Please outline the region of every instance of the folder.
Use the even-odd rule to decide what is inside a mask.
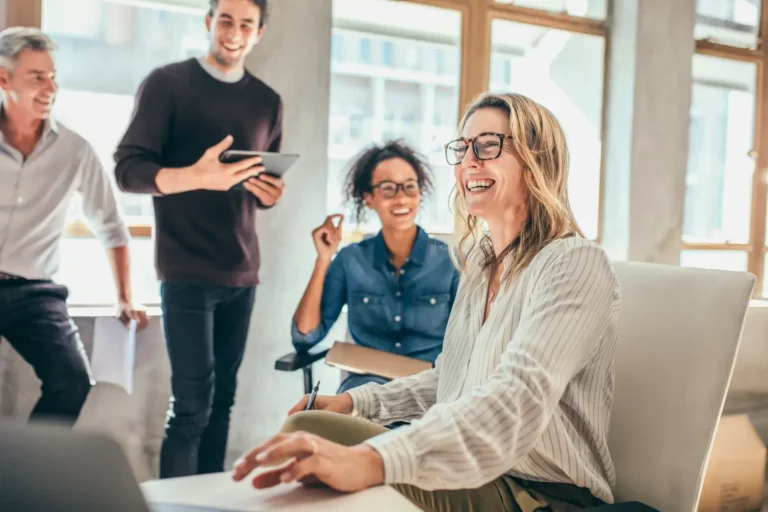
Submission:
[[[432,363],[409,357],[378,350],[347,342],[335,342],[326,356],[325,361],[327,365],[358,374],[370,374],[392,379],[413,375],[432,368]]]

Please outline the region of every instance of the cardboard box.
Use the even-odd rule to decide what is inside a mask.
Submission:
[[[747,415],[722,416],[717,429],[711,455],[707,468],[698,509],[698,512],[727,512],[758,511],[762,508],[767,449],[754,428]]]

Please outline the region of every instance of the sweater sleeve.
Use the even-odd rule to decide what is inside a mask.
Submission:
[[[530,300],[522,312],[518,327],[503,353],[500,364],[484,383],[455,401],[435,405],[420,419],[407,426],[390,431],[367,441],[382,456],[386,484],[401,483],[414,485],[427,490],[477,488],[506,473],[515,463],[528,454],[544,433],[568,384],[595,352],[602,335],[617,319],[613,306],[617,287],[614,273],[605,253],[600,248],[581,246],[564,250],[550,259],[532,287]]]
[[[160,70],[154,70],[144,81],[138,89],[132,118],[126,131],[115,152],[115,176],[118,187],[125,192],[161,195],[154,180],[163,166],[163,151],[172,121],[173,111],[172,93],[168,77]]]
[[[282,99],[278,97],[278,100],[274,118],[270,134],[270,144],[268,150],[270,152],[280,152],[282,145],[283,106]]]

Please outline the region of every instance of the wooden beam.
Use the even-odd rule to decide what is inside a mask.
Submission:
[[[442,8],[449,9],[455,9],[460,10],[468,7],[472,0],[397,0],[412,3],[426,5]]]
[[[462,45],[461,52],[461,87],[459,101],[459,119],[475,97],[487,90],[489,77],[490,53],[491,36],[490,31],[490,22],[488,18],[486,0],[470,0],[470,4],[463,16]]]
[[[6,0],[6,27],[15,26],[41,27],[42,17],[42,0]]]
[[[751,251],[752,246],[749,244],[723,243],[705,242],[689,242],[683,241],[683,249],[686,250],[718,251],[742,251],[747,252]]]
[[[762,51],[750,49],[730,46],[712,41],[708,39],[695,40],[696,49],[696,53],[716,57],[747,62],[759,62],[763,59]]]
[[[759,33],[759,52],[762,58],[757,67],[757,85],[755,101],[756,116],[755,114],[754,146],[757,151],[756,165],[752,182],[752,197],[750,227],[750,241],[752,248],[749,254],[748,268],[756,277],[755,296],[762,296],[763,285],[765,278],[764,272],[766,239],[765,234],[768,209],[768,50],[763,43],[764,38],[768,32],[768,1],[762,0],[761,17]]]
[[[604,36],[607,32],[605,21],[574,16],[564,13],[549,12],[538,9],[508,4],[498,3],[491,1],[489,7],[489,13],[493,18],[497,18],[566,31],[593,35]]]
[[[611,45],[610,38],[607,33],[604,39],[603,72],[603,85],[601,109],[601,143],[598,200],[598,217],[596,239],[596,243],[601,244],[603,239],[604,210],[605,178],[607,146],[605,142],[607,139],[607,105],[610,83],[610,72],[609,74]],[[613,11],[613,3],[609,1],[607,5],[606,19],[610,21]]]
[[[91,238],[95,236],[90,229],[84,222],[77,220],[67,224],[65,228],[65,236],[79,238]],[[153,226],[146,224],[130,224],[128,227],[130,233],[133,238],[152,238]]]

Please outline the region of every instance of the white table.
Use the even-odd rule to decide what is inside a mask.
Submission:
[[[234,512],[286,511],[295,512],[328,511],[340,512],[365,510],[367,512],[418,511],[420,510],[391,487],[382,486],[351,494],[339,493],[326,488],[308,488],[298,484],[281,485],[267,490],[257,490],[250,486],[249,481],[237,483],[231,479],[230,472],[144,482],[141,487],[146,499],[151,503],[161,503],[218,508]]]

